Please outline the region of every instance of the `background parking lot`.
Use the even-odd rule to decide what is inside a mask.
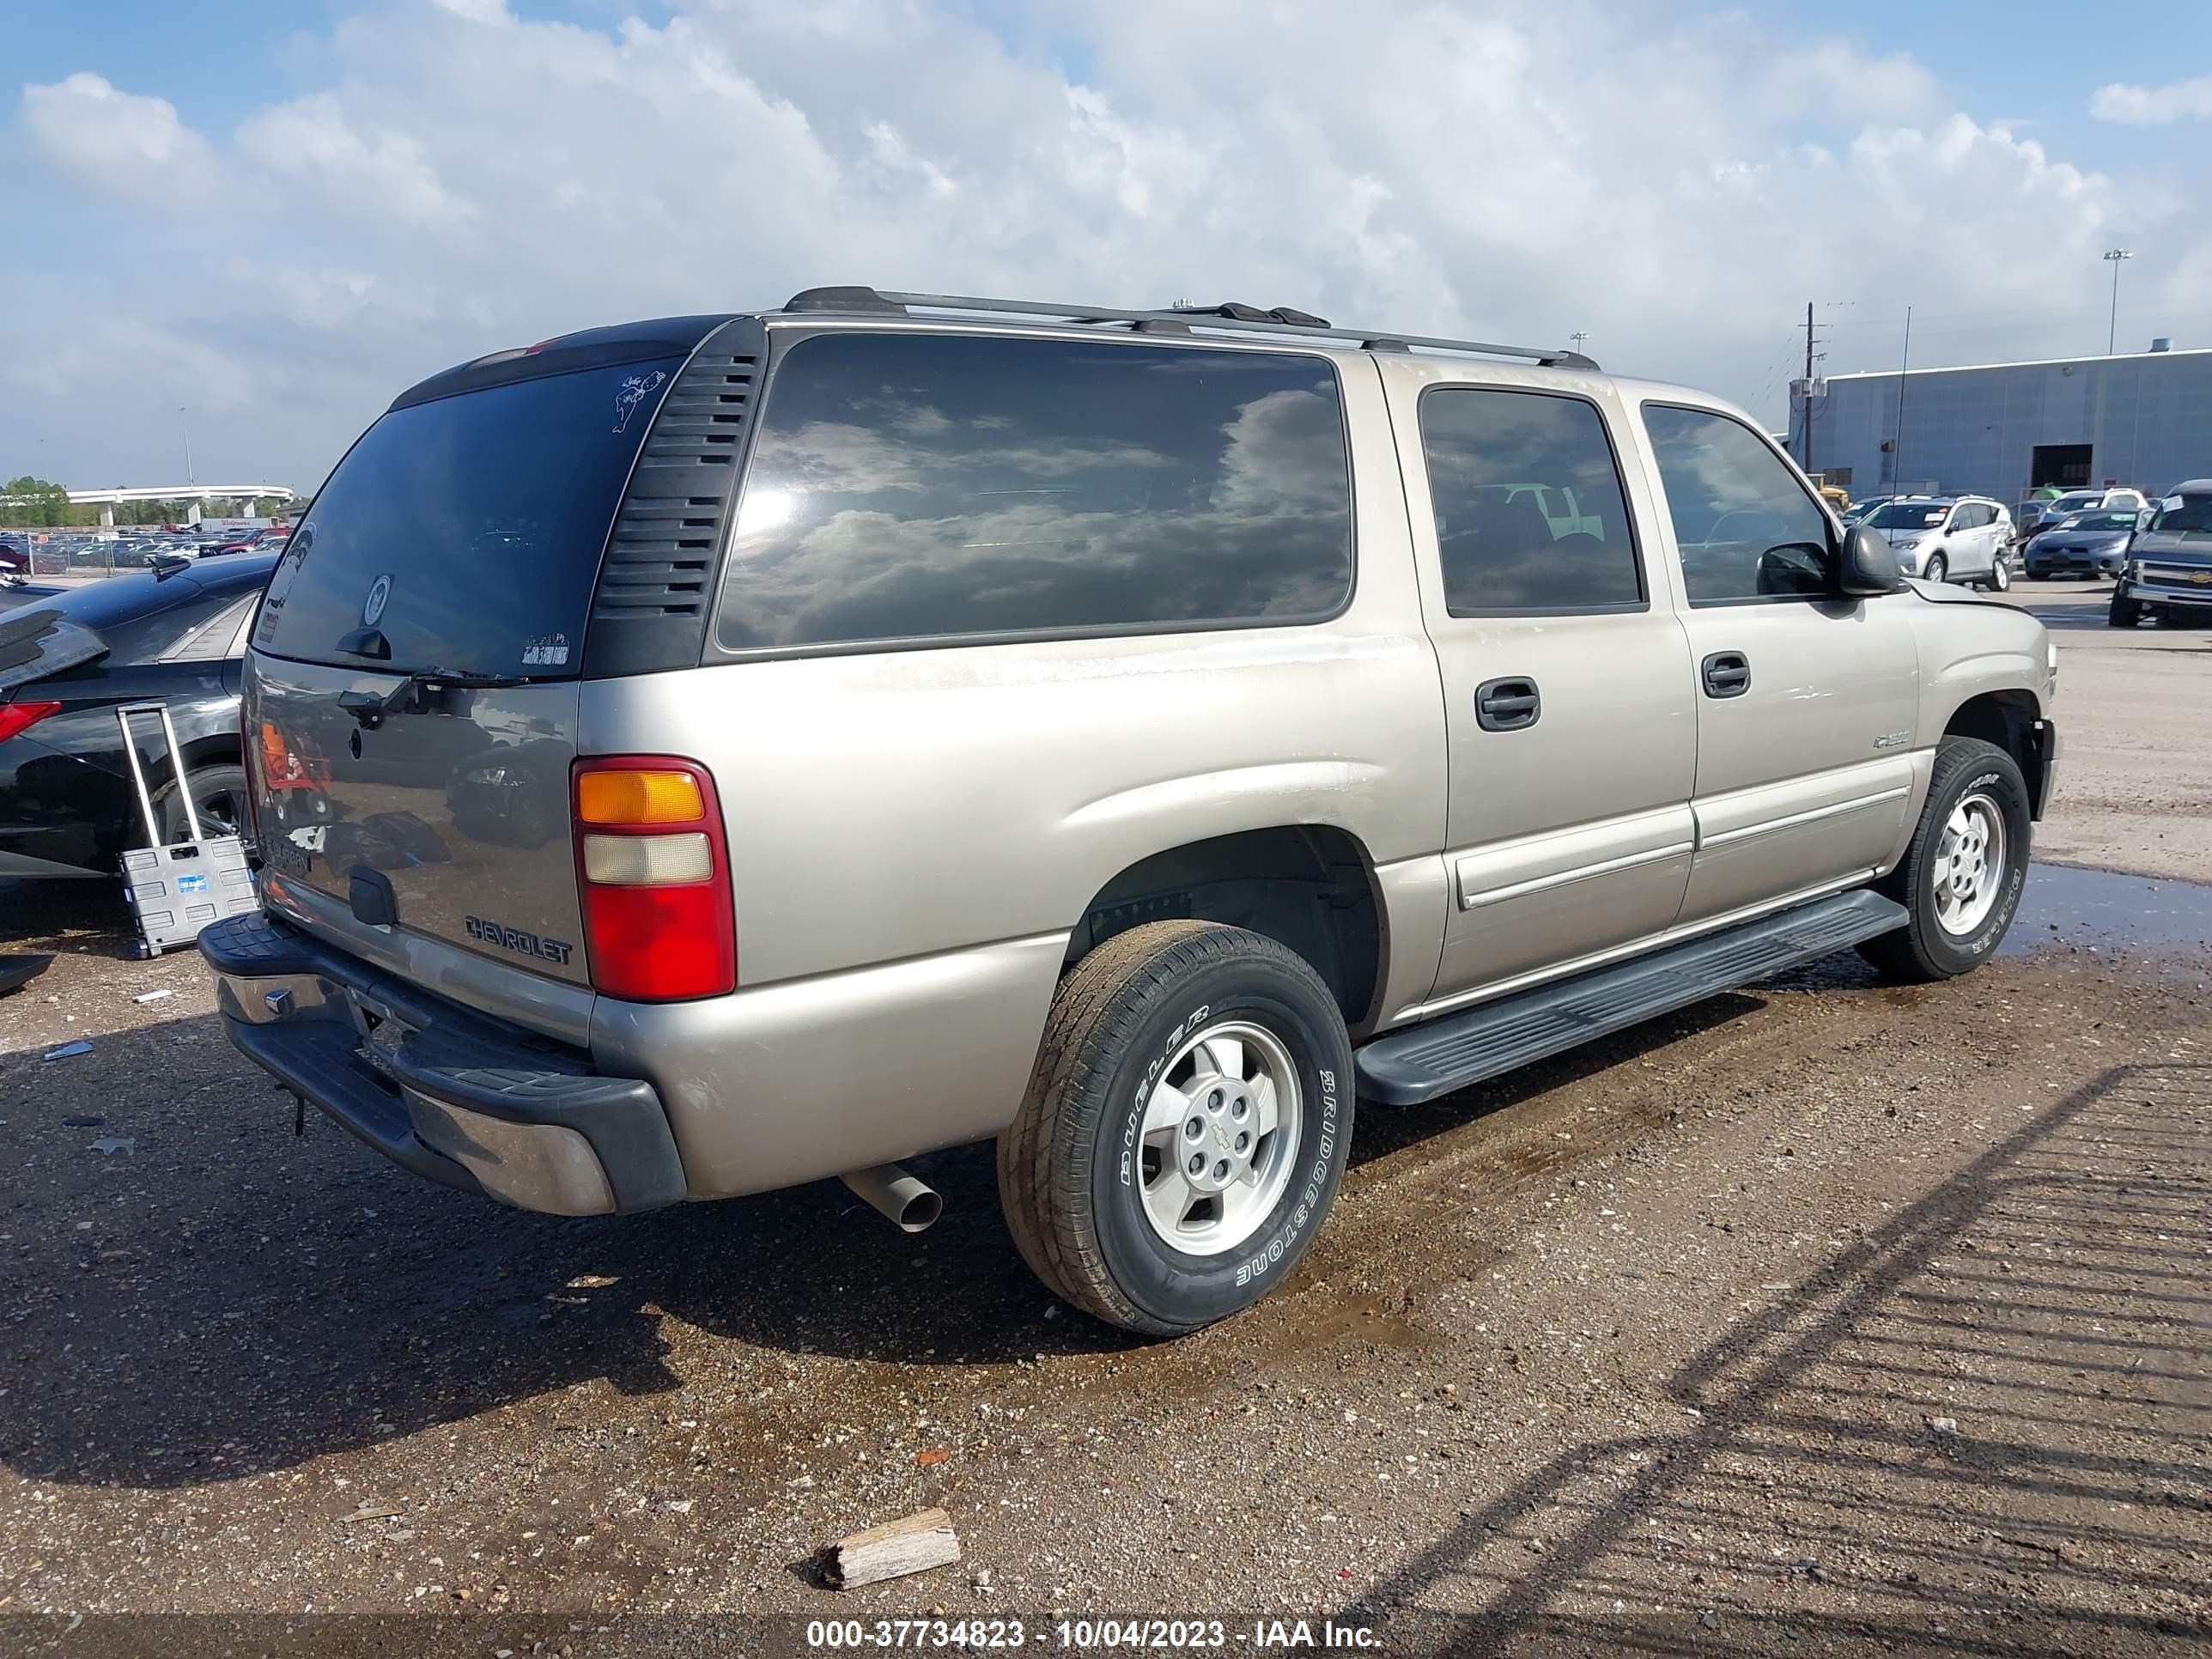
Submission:
[[[1290,1288],[1230,1323],[1175,1344],[1139,1344],[1059,1308],[1028,1278],[999,1222],[987,1149],[931,1160],[946,1219],[909,1240],[835,1186],[621,1220],[557,1221],[457,1197],[403,1176],[318,1119],[295,1140],[289,1102],[225,1043],[197,959],[126,960],[118,914],[81,888],[5,890],[8,948],[57,951],[56,966],[0,1013],[0,1620],[52,1613],[490,1613],[467,1650],[677,1650],[685,1614],[1347,1613],[1378,1625],[1397,1653],[1645,1644],[1657,1650],[2197,1652],[2212,1629],[2212,1357],[2211,890],[2184,884],[2212,865],[2212,636],[2103,627],[2106,586],[2021,585],[2060,641],[2064,773],[2008,955],[1967,979],[1925,990],[1881,987],[1848,957],[1422,1109],[1361,1109],[1353,1170],[1330,1225]],[[969,1553],[960,1567],[840,1597],[806,1565],[822,1542],[934,1503],[951,1510]]]

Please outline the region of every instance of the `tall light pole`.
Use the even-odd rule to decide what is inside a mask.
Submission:
[[[179,406],[178,411],[181,418],[186,464],[186,474],[188,486],[195,483],[191,454],[189,420],[190,410],[185,406]]]
[[[1587,331],[1577,331],[1569,336],[1577,353],[1580,354],[1583,343],[1589,337]]]
[[[2130,251],[2123,248],[2116,247],[2105,252],[2101,258],[2112,265],[2112,285],[2111,318],[2108,328],[2108,356],[2114,355],[2117,317],[2117,295],[2120,268],[2120,263],[2132,257]]]

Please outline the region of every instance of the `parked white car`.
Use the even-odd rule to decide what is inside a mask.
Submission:
[[[2010,586],[2008,550],[2014,530],[2009,512],[2002,504],[1989,497],[1901,496],[1887,502],[1861,521],[1886,537],[1906,574],[1932,582],[1960,581],[2002,592]]]

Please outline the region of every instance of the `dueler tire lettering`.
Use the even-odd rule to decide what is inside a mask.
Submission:
[[[1011,1231],[1026,1262],[1056,1295],[1109,1323],[1152,1335],[1179,1334],[1224,1318],[1255,1301],[1295,1266],[1325,1218],[1346,1168],[1353,1113],[1350,1046],[1340,1010],[1313,968],[1284,945],[1255,933],[1203,921],[1150,923],[1108,939],[1070,970],[1057,991],[1024,1104],[996,1147],[1000,1195]],[[1138,1164],[1145,1108],[1163,1071],[1201,1030],[1228,1020],[1262,1027],[1290,1055],[1302,1097],[1291,1177],[1271,1210],[1236,1247],[1206,1257],[1181,1253],[1153,1231],[1145,1215]]]
[[[1970,971],[1993,953],[2011,924],[2024,888],[2032,833],[2028,792],[2019,766],[2004,750],[1978,739],[1951,736],[1938,749],[1923,811],[1903,860],[1875,889],[1905,906],[1910,916],[1906,927],[1860,945],[1860,954],[1892,979],[1929,982]],[[1936,865],[1945,824],[1961,799],[1979,793],[1997,804],[2005,831],[2002,884],[1995,904],[1972,933],[1954,936],[1937,919],[1934,892]]]

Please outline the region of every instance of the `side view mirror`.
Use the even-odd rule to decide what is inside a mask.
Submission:
[[[1838,591],[1846,597],[1870,597],[1896,592],[1903,584],[1903,571],[1894,552],[1883,535],[1863,524],[1853,527],[1844,538],[1836,574]]]

